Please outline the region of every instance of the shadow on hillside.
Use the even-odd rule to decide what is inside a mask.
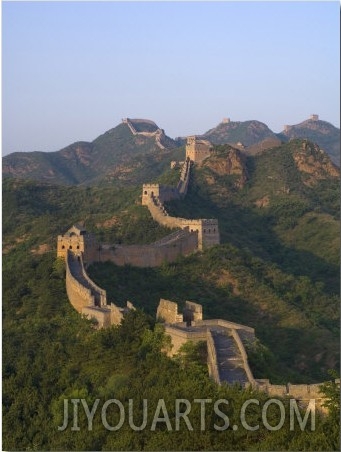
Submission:
[[[271,227],[271,219],[263,215],[257,214],[254,210],[236,205],[231,205],[227,211],[222,211],[219,217],[219,222],[221,233],[221,243],[229,243],[239,248],[248,250],[257,256],[267,261],[277,264],[284,272],[297,276],[307,276],[314,282],[320,281],[324,283],[326,292],[330,294],[335,294],[339,292],[339,279],[338,266],[331,263],[309,251],[295,249],[283,243]]]
[[[306,384],[319,382],[331,379],[328,372],[331,368],[338,369],[340,364],[339,347],[339,343],[338,339],[332,336],[329,331],[323,330],[319,328],[310,328],[272,327],[267,324],[263,324],[256,328],[256,334],[263,344],[266,344],[270,349],[273,355],[279,358],[276,362],[276,371],[272,377],[276,379],[271,383],[302,383]],[[328,347],[324,346],[328,343]]]
[[[300,328],[285,327],[281,326],[284,316],[266,308],[262,310],[255,304],[243,297],[233,295],[229,286],[221,287],[208,280],[203,280],[202,269],[194,270],[200,260],[200,256],[193,256],[181,260],[177,263],[163,266],[159,268],[140,268],[128,266],[120,267],[111,262],[101,263],[96,263],[89,268],[89,273],[96,283],[107,290],[108,300],[122,307],[128,299],[136,306],[155,318],[157,307],[161,297],[178,303],[180,313],[182,312],[185,300],[194,301],[203,305],[204,318],[221,318],[250,326],[255,328],[256,336],[267,348],[267,352],[256,360],[257,364],[261,363],[256,372],[257,378],[270,378],[272,383],[279,383],[291,381],[296,383],[318,381],[326,377],[327,362],[337,357],[337,339],[328,331],[318,327],[314,327],[308,322]],[[324,349],[325,342],[329,344],[328,354]],[[319,362],[315,358],[319,353],[322,357]]]
[[[299,250],[289,246],[282,242],[272,228],[275,220],[270,216],[251,208],[235,204],[226,199],[224,207],[217,207],[205,190],[192,188],[184,200],[168,202],[167,209],[171,215],[187,218],[218,218],[221,243],[228,243],[240,249],[251,252],[255,256],[278,265],[281,270],[295,276],[307,276],[314,282],[323,282],[326,292],[330,294],[339,294],[339,277],[338,266],[331,263],[309,251]]]

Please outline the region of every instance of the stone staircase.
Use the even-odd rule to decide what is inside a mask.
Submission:
[[[242,358],[237,345],[233,337],[228,335],[227,333],[217,329],[212,329],[211,331],[216,351],[219,374],[221,382],[227,382],[228,384],[239,383],[243,386],[249,381],[245,372]]]

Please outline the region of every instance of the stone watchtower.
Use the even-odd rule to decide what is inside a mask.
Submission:
[[[201,163],[205,159],[211,155],[211,151],[212,145],[208,140],[198,139],[194,136],[187,137],[186,152],[186,159],[189,158],[193,162],[197,163]]]
[[[94,235],[87,233],[86,229],[83,226],[76,224],[69,229],[65,234],[58,236],[57,243],[57,257],[61,257],[66,259],[68,249],[75,254],[83,254],[84,262],[87,263],[97,260],[98,250],[98,244]]]

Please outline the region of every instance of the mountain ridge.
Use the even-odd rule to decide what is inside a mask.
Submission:
[[[159,128],[155,122],[147,119],[134,119],[126,118],[118,125],[100,135],[91,142],[85,141],[78,141],[58,151],[50,152],[16,152],[3,157],[3,168],[2,172],[4,177],[24,178],[72,185],[108,182],[114,179],[122,184],[137,183],[142,182],[146,174],[138,172],[151,160],[158,162],[164,168],[173,160],[181,160],[182,147],[185,139],[180,138],[172,139],[165,134],[164,130]],[[198,136],[210,140],[214,145],[225,144],[230,144],[247,154],[253,155],[296,138],[303,138],[308,139],[316,143],[330,155],[334,163],[339,163],[337,151],[340,146],[339,129],[324,121],[310,119],[297,125],[286,127],[282,133],[276,134],[265,124],[257,120],[237,121],[223,120],[219,125]],[[156,175],[151,165],[148,165],[152,175]]]

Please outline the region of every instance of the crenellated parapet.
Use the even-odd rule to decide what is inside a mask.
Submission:
[[[156,316],[159,321],[164,321],[168,323],[182,323],[183,321],[183,315],[178,313],[178,307],[177,303],[168,300],[162,299],[160,299],[160,302],[158,307]]]

